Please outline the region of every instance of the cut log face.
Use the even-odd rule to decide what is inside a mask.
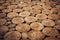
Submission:
[[[17,31],[13,31],[6,33],[4,36],[5,40],[19,40],[21,38],[21,34]],[[11,37],[12,37],[12,38],[11,39]]]

